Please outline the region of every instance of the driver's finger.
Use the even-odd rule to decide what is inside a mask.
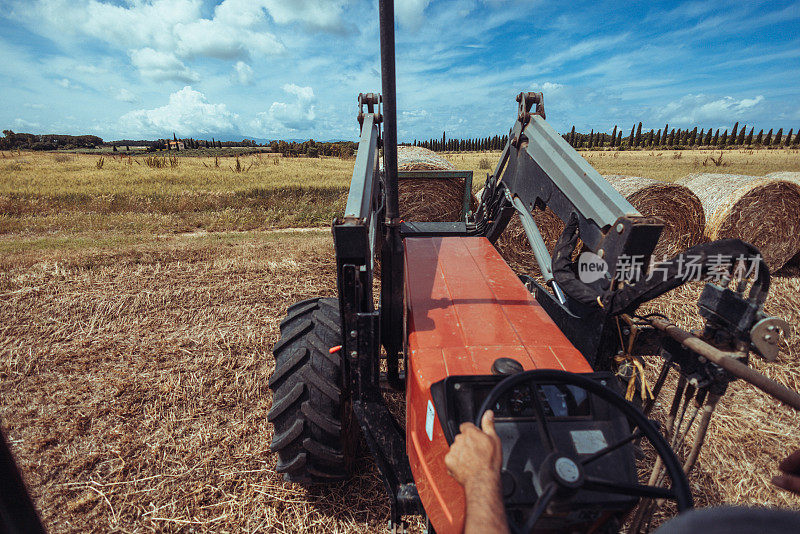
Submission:
[[[779,467],[780,470],[786,473],[793,473],[799,469],[800,469],[800,449],[799,449],[790,455],[780,462]]]
[[[774,485],[797,494],[800,494],[800,477],[787,475],[779,475],[772,478],[772,482]]]
[[[481,427],[483,431],[487,434],[492,437],[498,437],[494,424],[494,414],[492,410],[487,410],[483,415],[481,421]]]

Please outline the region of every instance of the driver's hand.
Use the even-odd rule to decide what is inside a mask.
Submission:
[[[496,484],[499,480],[499,475],[502,464],[502,452],[501,441],[495,430],[493,412],[489,410],[484,413],[481,422],[482,430],[477,428],[474,424],[467,422],[460,425],[460,430],[444,460],[449,472],[464,488],[477,482],[482,483]]]
[[[800,495],[800,448],[782,461],[779,465],[779,470],[784,473],[773,477],[772,482],[774,485]]]

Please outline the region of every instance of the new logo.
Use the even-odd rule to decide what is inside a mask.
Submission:
[[[607,262],[602,258],[593,252],[585,251],[579,256],[578,263],[578,275],[581,282],[588,284],[604,278],[609,272]]]

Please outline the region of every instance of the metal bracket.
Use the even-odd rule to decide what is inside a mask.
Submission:
[[[516,100],[519,104],[518,119],[521,123],[523,128],[529,123],[532,115],[538,115],[545,119],[546,119],[543,101],[543,93],[539,92],[522,92],[517,95]],[[535,103],[535,111],[531,114],[531,108],[532,110]]]
[[[543,94],[540,92],[522,92],[517,95],[516,100],[519,104],[518,111],[518,120],[519,126],[515,125],[510,136],[511,145],[518,149],[522,143],[523,139],[527,139],[524,132],[526,127],[530,122],[533,115],[538,115],[544,119],[545,113],[543,102]],[[535,110],[531,114],[531,109]]]
[[[766,317],[755,324],[750,331],[751,342],[758,353],[766,360],[772,362],[776,360],[779,352],[779,347],[778,342],[781,336],[788,337],[791,330],[789,324],[783,319],[776,317]]]
[[[357,118],[360,126],[363,126],[364,116],[365,118],[364,108],[365,104],[367,107],[367,113],[373,115],[375,124],[380,124],[383,120],[380,108],[382,98],[380,94],[372,93],[360,93],[358,97],[359,111]]]

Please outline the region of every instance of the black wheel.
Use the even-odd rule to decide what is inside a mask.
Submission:
[[[268,383],[273,393],[273,403],[267,418],[274,426],[274,434],[270,449],[279,455],[277,471],[284,474],[284,480],[305,484],[329,483],[344,480],[349,476],[357,440],[348,391],[344,386],[341,350],[331,353],[330,349],[342,344],[342,336],[338,300],[317,298],[300,302],[290,307],[280,325],[281,337],[272,350],[277,365]]]

